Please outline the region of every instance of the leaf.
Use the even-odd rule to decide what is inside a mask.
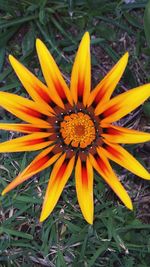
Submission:
[[[3,47],[4,48],[0,48],[0,73],[2,71],[5,57],[5,48]]]
[[[4,32],[0,34],[0,48],[1,48],[5,47],[7,43],[10,39],[15,34],[19,27],[17,26],[18,27],[14,27],[8,30],[7,30]]]
[[[116,39],[116,32],[114,28],[113,30],[110,26],[106,26],[106,24],[102,24],[101,22],[101,25],[97,27],[97,31],[98,31],[100,37],[112,42],[114,42]]]
[[[90,267],[94,266],[95,261],[98,259],[101,254],[107,250],[108,246],[108,242],[105,243],[98,248],[90,260],[88,264],[88,267]]]
[[[124,15],[127,21],[133,26],[140,29],[143,29],[143,26],[139,20],[137,16],[136,18],[135,14],[133,15],[132,15],[127,12],[125,12]]]
[[[18,25],[19,25],[28,21],[35,20],[37,17],[37,15],[30,15],[32,16],[28,16],[20,18],[21,17],[14,19],[7,21],[9,22],[4,22],[0,23],[0,29],[3,29],[11,26]]]
[[[27,33],[25,35],[23,39],[22,46],[23,53],[24,55],[30,51],[32,51],[34,47],[35,40],[34,31],[33,27],[31,27]]]
[[[0,233],[6,233],[6,234],[11,236],[12,234],[12,236],[21,237],[26,239],[33,240],[33,236],[29,234],[19,231],[10,229],[9,227],[9,229],[4,227],[0,227]]]
[[[150,102],[148,102],[144,104],[143,109],[144,113],[146,117],[150,118]]]
[[[144,29],[147,42],[149,47],[150,47],[150,0],[149,0],[146,6],[144,14]]]

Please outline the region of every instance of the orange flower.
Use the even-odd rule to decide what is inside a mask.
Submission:
[[[42,70],[47,86],[39,80],[27,69],[12,56],[9,56],[10,61],[19,79],[33,100],[26,99],[20,96],[4,92],[0,92],[0,105],[13,114],[27,123],[23,124],[7,124],[1,123],[0,128],[4,130],[10,130],[25,133],[25,135],[9,141],[4,142],[0,144],[0,152],[8,152],[33,151],[43,149],[27,167],[24,171],[17,176],[4,190],[1,195],[3,195],[11,190],[34,175],[56,162],[51,173],[43,205],[40,221],[44,221],[50,214],[54,208],[74,168],[75,168],[75,179],[77,196],[80,207],[84,217],[88,223],[93,224],[93,168],[97,171],[113,190],[124,204],[130,209],[133,210],[131,199],[113,171],[109,162],[109,159],[117,163],[135,174],[145,179],[150,179],[150,175],[140,163],[128,152],[124,148],[120,146],[120,143],[128,144],[133,143],[145,142],[150,140],[150,134],[113,125],[113,123],[117,121],[132,111],[144,102],[150,95],[150,84],[143,85],[123,93],[111,99],[110,98],[125,69],[128,59],[128,53],[125,53],[117,63],[101,82],[91,92],[91,72],[90,49],[90,39],[89,34],[87,31],[81,41],[74,63],[71,78],[70,91],[53,58],[43,43],[38,38],[36,43],[37,51]]]

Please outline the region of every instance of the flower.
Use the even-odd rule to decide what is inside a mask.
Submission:
[[[44,221],[50,214],[54,208],[61,194],[63,189],[72,173],[75,168],[75,180],[77,196],[80,208],[84,217],[88,223],[92,224],[94,211],[93,202],[93,168],[97,171],[113,190],[124,204],[131,210],[133,209],[131,199],[112,169],[110,164],[109,159],[124,167],[136,175],[146,179],[150,179],[150,175],[144,167],[125,149],[119,143],[129,144],[150,141],[150,134],[114,125],[113,123],[117,121],[132,111],[144,102],[150,95],[150,84],[146,84],[125,92],[111,99],[111,96],[125,69],[128,59],[128,52],[124,54],[118,62],[100,83],[91,92],[91,72],[90,49],[90,40],[89,33],[86,32],[81,41],[75,60],[71,76],[70,91],[53,58],[41,40],[37,39],[36,46],[39,59],[42,70],[47,86],[39,80],[24,66],[20,63],[11,55],[9,57],[11,64],[24,87],[32,98],[32,100],[27,99],[20,96],[5,92],[0,92],[0,105],[7,110],[27,123],[19,124],[0,124],[0,129],[7,130],[18,131],[26,134],[13,140],[6,141],[0,144],[0,152],[9,152],[32,151],[43,149],[25,169],[6,187],[2,193],[3,195],[11,190],[34,175],[55,163],[51,173],[44,200],[40,221]]]

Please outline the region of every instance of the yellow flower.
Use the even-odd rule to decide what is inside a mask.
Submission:
[[[51,173],[43,205],[40,221],[44,221],[50,214],[54,208],[74,168],[77,197],[83,215],[87,222],[92,224],[94,211],[93,202],[93,168],[97,171],[113,190],[124,204],[130,209],[133,210],[131,199],[113,171],[109,162],[109,159],[117,163],[135,174],[145,179],[150,179],[150,175],[140,163],[128,152],[124,148],[120,146],[120,143],[128,144],[133,143],[145,142],[150,140],[150,134],[113,125],[113,123],[117,121],[132,111],[144,102],[150,95],[150,84],[143,85],[123,93],[111,99],[110,98],[125,69],[128,59],[128,53],[125,53],[117,63],[101,82],[91,92],[91,71],[90,48],[90,40],[89,33],[86,32],[81,41],[75,60],[71,76],[70,91],[53,58],[43,43],[38,38],[36,43],[37,51],[42,70],[47,86],[39,80],[27,69],[12,56],[9,56],[10,61],[19,79],[33,100],[26,99],[20,96],[4,92],[0,92],[0,105],[13,114],[27,123],[19,124],[0,124],[0,129],[18,131],[26,134],[25,135],[9,141],[4,142],[0,144],[0,153],[9,152],[32,151],[43,149],[26,168],[23,172],[18,175],[4,190],[1,195],[3,195],[11,190],[34,175],[55,163]]]

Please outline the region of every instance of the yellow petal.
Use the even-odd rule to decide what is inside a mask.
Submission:
[[[20,132],[27,133],[40,132],[42,131],[42,127],[43,128],[47,129],[52,128],[48,125],[43,125],[25,124],[17,123],[19,124],[9,123],[11,124],[4,123],[0,123],[0,129],[3,130],[7,130]]]
[[[112,189],[120,199],[125,205],[125,206],[131,210],[133,209],[132,203],[130,198],[128,194],[116,176],[109,163],[108,160],[103,152],[104,151],[100,149],[102,148],[99,148],[94,156],[92,155],[89,156],[90,158],[91,163],[96,170],[102,177],[105,181]]]
[[[22,64],[11,55],[10,54],[9,59],[11,64],[17,75],[24,87],[32,98],[41,105],[42,105],[44,109],[46,109],[50,112],[54,113],[53,109],[49,106],[52,104],[53,106],[53,102],[51,98],[50,92],[47,87]]]
[[[150,84],[145,84],[145,85],[137,87],[121,94],[115,97],[108,102],[104,104],[100,105],[97,106],[95,110],[95,114],[101,116],[103,124],[104,123],[110,123],[116,121],[120,119],[135,109],[145,101],[150,95]]]
[[[7,141],[0,143],[0,153],[16,152],[27,151],[35,151],[43,148],[51,144],[52,142],[53,141],[49,141],[48,138],[50,135],[50,133],[34,133],[20,137]]]
[[[75,60],[72,71],[71,78],[71,91],[74,102],[77,103],[77,101],[84,102],[82,103],[86,106],[89,96],[91,88],[91,68],[90,49],[90,37],[88,32],[86,32],[83,37],[79,46]]]
[[[53,210],[61,194],[63,189],[69,178],[72,172],[74,165],[75,158],[74,156],[70,159],[69,160],[66,156],[66,154],[63,154],[57,161],[54,166],[52,171],[46,192],[43,205],[41,214],[40,218],[40,222],[44,221],[50,214]]]
[[[30,123],[37,124],[45,125],[49,125],[49,123],[45,121],[45,116],[42,115],[48,115],[46,111],[34,102],[30,100],[17,95],[5,92],[0,92],[0,106],[2,107],[16,116],[21,119]]]
[[[103,79],[96,87],[97,88],[93,89],[89,97],[88,102],[88,106],[93,105],[93,107],[95,107],[100,103],[106,103],[110,98],[113,92],[122,76],[127,64],[129,55],[127,51],[115,65],[108,73]]]
[[[50,93],[55,101],[60,107],[64,108],[64,104],[68,102],[72,105],[73,103],[70,91],[68,88],[68,87],[59,70],[59,69],[52,56],[44,44],[41,40],[37,39],[36,44],[37,51],[43,74],[50,91]]]
[[[127,169],[141,178],[149,180],[150,179],[150,175],[144,167],[132,156],[129,152],[119,145],[110,143],[109,142],[105,140],[105,149],[103,148],[101,149],[106,156],[110,159],[117,163],[123,167]]]
[[[75,172],[76,189],[78,201],[83,215],[86,220],[89,224],[93,224],[93,214],[94,210],[93,203],[93,168],[87,156],[87,158],[86,162],[81,161],[80,157],[78,157],[76,165]]]
[[[24,170],[24,171],[17,176],[7,187],[3,190],[2,195],[6,194],[8,192],[13,189],[17,186],[30,178],[34,175],[48,167],[52,164],[57,160],[61,153],[54,154],[53,150],[54,146],[52,146],[47,148],[39,154],[35,158]]]
[[[129,129],[122,127],[110,125],[108,125],[104,130],[105,133],[101,134],[102,137],[107,138],[105,139],[112,143],[127,143],[125,144],[138,143],[146,142],[150,141],[150,133],[143,132],[135,130]]]

